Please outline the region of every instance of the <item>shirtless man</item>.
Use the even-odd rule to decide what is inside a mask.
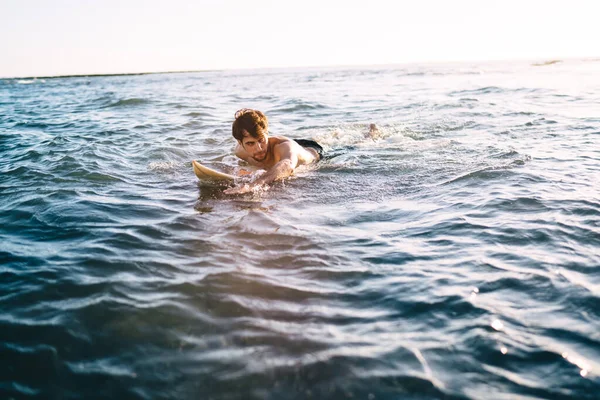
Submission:
[[[268,119],[262,112],[250,109],[242,109],[236,112],[232,128],[232,134],[237,141],[235,152],[236,156],[252,165],[267,170],[264,174],[249,184],[245,184],[225,190],[225,194],[239,194],[251,191],[256,187],[290,176],[299,165],[314,163],[322,157],[322,147],[312,140],[293,140],[283,136],[268,136]]]

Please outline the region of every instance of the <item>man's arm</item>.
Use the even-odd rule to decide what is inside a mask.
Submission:
[[[295,151],[292,150],[292,147],[289,142],[285,142],[276,146],[274,149],[276,157],[279,155],[279,161],[265,173],[253,182],[256,185],[260,185],[269,184],[276,180],[282,179],[292,175],[298,164],[298,156]]]
[[[298,164],[298,155],[292,149],[290,142],[284,142],[274,147],[275,157],[280,159],[279,161],[261,176],[251,183],[225,190],[224,193],[229,194],[239,194],[251,191],[254,187],[272,183],[273,181],[285,178],[291,175],[297,166]]]

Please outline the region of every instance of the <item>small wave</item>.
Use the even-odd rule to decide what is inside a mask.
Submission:
[[[427,70],[407,71],[403,71],[399,76],[415,77],[438,76],[468,75],[480,75],[484,74],[484,71],[480,69],[476,69],[462,68],[457,69],[451,68],[453,69],[441,70]]]
[[[19,122],[14,125],[15,128],[23,128],[42,129],[46,129],[50,126],[49,125],[43,122],[37,122],[26,121],[22,122]]]
[[[417,72],[408,72],[405,74],[403,75],[408,76],[425,76],[426,74],[427,73],[423,71],[419,71]]]
[[[490,155],[491,158],[501,159],[514,158],[522,158],[526,160],[528,160],[532,157],[528,156],[523,156],[523,157],[516,151],[511,149],[509,150],[503,150],[496,153]]]
[[[546,61],[537,63],[530,64],[533,66],[545,66],[552,65],[560,63],[562,63],[562,60],[550,60]]]
[[[132,98],[128,99],[123,99],[110,104],[105,107],[123,107],[138,106],[147,104],[151,103],[151,101],[147,99],[137,98]]]
[[[199,112],[191,112],[183,115],[185,116],[194,118],[201,117],[215,117],[211,114],[206,112],[201,112],[197,111]]]
[[[535,126],[549,124],[557,124],[558,122],[554,120],[548,120],[544,118],[540,118],[533,121],[528,122],[523,125],[528,126]]]
[[[502,93],[506,90],[500,87],[494,86],[489,86],[476,89],[469,89],[465,90],[453,91],[448,94],[451,96],[475,95],[482,94],[493,94]]]
[[[279,106],[277,106],[267,111],[267,114],[277,114],[290,113],[302,111],[307,111],[323,109],[327,109],[327,106],[316,102],[308,102],[300,100],[291,100]]]
[[[175,170],[177,167],[177,163],[176,163],[172,161],[159,161],[155,162],[151,162],[148,166],[149,170],[162,172]]]
[[[503,114],[503,116],[530,116],[535,115],[537,114],[533,112],[521,111],[517,111],[515,112],[511,112]]]
[[[98,183],[111,182],[123,182],[123,180],[114,174],[110,175],[110,174],[92,171],[82,167],[73,170],[64,175],[67,177],[76,178],[81,181],[85,181]]]
[[[440,185],[445,185],[471,179],[492,179],[496,177],[498,173],[517,167],[523,166],[532,157],[525,155],[508,162],[497,165],[492,165],[481,167],[471,171],[466,172],[440,183]],[[497,155],[496,158],[510,158],[514,156],[519,154],[510,150],[508,153]]]
[[[167,105],[170,107],[172,107],[176,109],[185,109],[190,108],[190,106],[183,104],[175,103],[171,103]]]

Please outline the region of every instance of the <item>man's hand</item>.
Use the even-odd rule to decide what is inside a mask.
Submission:
[[[250,175],[254,172],[244,169],[240,169],[237,173],[238,176],[243,176]]]

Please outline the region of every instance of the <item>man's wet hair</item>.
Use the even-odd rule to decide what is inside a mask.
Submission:
[[[232,126],[232,134],[236,140],[242,141],[244,136],[243,131],[247,131],[251,136],[259,140],[263,138],[268,133],[268,119],[261,111],[246,108],[238,110],[235,114],[235,119]]]

